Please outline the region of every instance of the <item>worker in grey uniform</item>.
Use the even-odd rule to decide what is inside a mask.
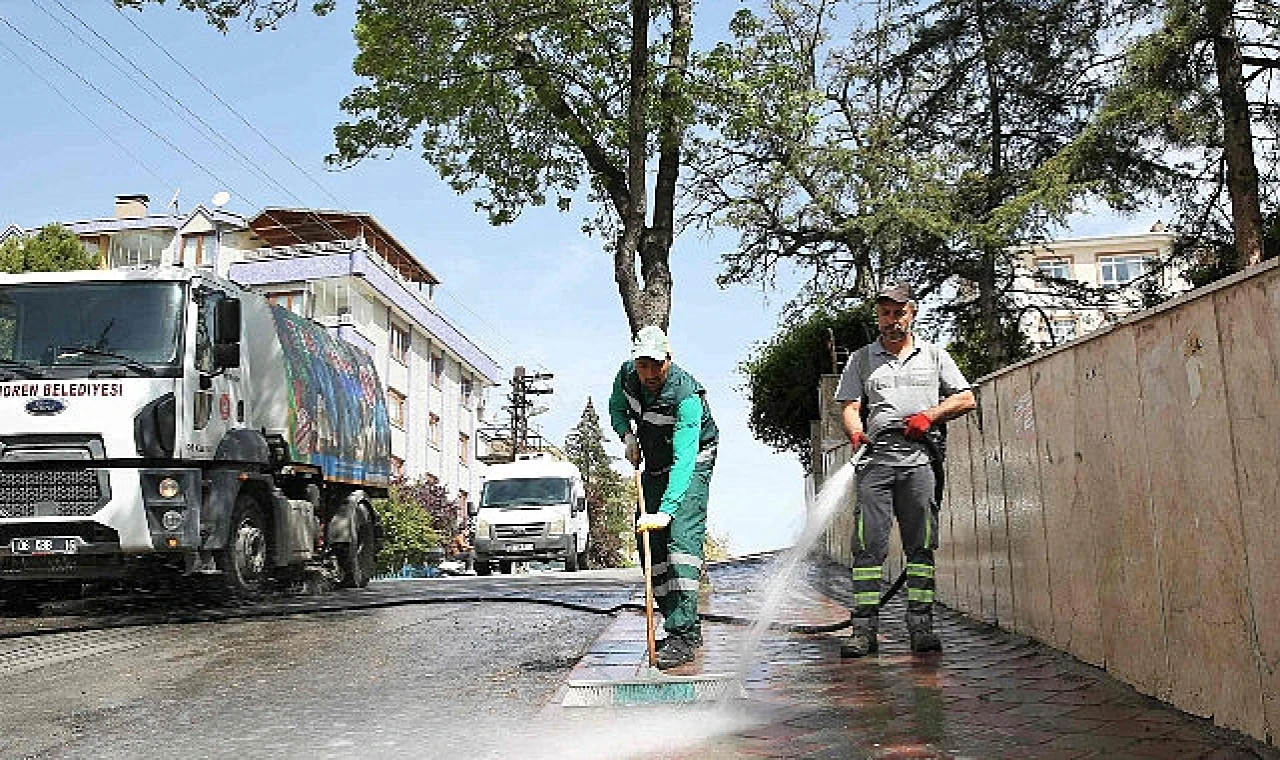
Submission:
[[[915,337],[911,329],[918,310],[912,288],[904,283],[889,283],[878,292],[875,305],[880,338],[849,356],[834,398],[843,403],[842,420],[854,452],[869,446],[856,469],[857,487],[853,538],[853,588],[852,633],[841,645],[842,657],[860,657],[876,651],[881,582],[893,519],[897,519],[907,562],[907,623],[912,652],[939,651],[942,645],[931,624],[935,582],[934,552],[938,544],[938,504],[935,497],[936,477],[926,439],[932,429],[977,407],[968,382],[944,348]]]

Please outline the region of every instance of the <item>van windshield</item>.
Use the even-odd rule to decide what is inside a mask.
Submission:
[[[536,506],[569,503],[570,483],[568,478],[548,477],[539,478],[522,478],[487,481],[482,488],[481,507],[520,506]]]

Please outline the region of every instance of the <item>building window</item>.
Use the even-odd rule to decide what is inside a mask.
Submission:
[[[1102,256],[1098,258],[1100,269],[1100,284],[1110,286],[1118,286],[1127,284],[1141,276],[1146,272],[1151,263],[1150,257],[1141,255],[1118,255],[1116,256]]]
[[[470,457],[470,436],[466,433],[459,433],[459,460],[461,465],[465,466],[469,465]]]
[[[389,456],[391,478],[397,481],[403,481],[405,476],[405,461],[400,457],[393,455]]]
[[[110,267],[143,266],[158,266],[161,262],[161,255],[172,240],[172,232],[165,232],[146,230],[121,231],[111,237],[108,253],[108,263]]]
[[[388,389],[387,394],[388,412],[391,424],[401,428],[405,426],[406,412],[406,399],[405,395],[394,389]]]
[[[431,381],[433,386],[440,387],[444,373],[444,356],[432,353],[431,358]]]
[[[1051,320],[1051,329],[1055,345],[1060,345],[1077,337],[1077,320],[1073,317],[1056,317]]]
[[[295,290],[293,291],[287,291],[268,293],[267,299],[270,303],[281,306],[290,311],[301,316],[306,316],[304,309],[304,298],[305,292],[301,290]]]
[[[465,408],[470,409],[474,399],[474,381],[471,377],[466,377],[461,380],[460,387],[461,404]]]
[[[439,416],[432,412],[429,416],[429,435],[428,440],[431,446],[438,449],[441,444],[441,421]]]
[[[392,323],[390,330],[390,351],[391,357],[402,364],[407,364],[410,344],[410,334],[408,330]]]
[[[1036,261],[1036,265],[1041,274],[1046,277],[1062,279],[1071,279],[1071,260],[1066,258],[1041,258]]]
[[[195,267],[213,264],[216,247],[216,232],[203,233],[183,235],[181,247],[178,253],[177,265]]]

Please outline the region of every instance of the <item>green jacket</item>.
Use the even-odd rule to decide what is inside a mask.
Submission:
[[[672,362],[665,384],[656,398],[643,389],[632,360],[623,364],[616,376],[609,406],[612,427],[621,438],[634,429],[643,453],[646,473],[653,475],[669,474],[668,481],[659,509],[673,515],[690,481],[696,462],[714,460],[718,430],[705,399],[705,390],[697,380]]]

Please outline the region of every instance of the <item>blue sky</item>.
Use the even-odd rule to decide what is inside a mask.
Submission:
[[[628,349],[628,333],[607,254],[579,231],[581,214],[534,209],[510,226],[494,229],[472,210],[471,199],[458,197],[412,152],[338,172],[325,169],[322,158],[332,149],[332,127],[344,118],[337,104],[358,82],[351,70],[354,2],[340,2],[338,11],[322,19],[300,12],[273,32],[255,33],[238,24],[225,36],[208,27],[201,16],[160,5],[126,16],[164,47],[163,53],[106,0],[0,0],[0,113],[5,114],[0,143],[6,166],[0,190],[0,227],[110,216],[115,194],[145,192],[159,209],[177,192],[184,212],[224,189],[232,194],[227,209],[247,214],[271,204],[362,210],[372,213],[444,281],[436,299],[441,311],[494,355],[508,373],[517,363],[555,373],[551,410],[537,418],[546,437],[561,443],[590,395],[603,415],[613,375]],[[719,252],[731,247],[733,238],[687,236],[678,240],[672,262],[675,284],[671,335],[676,361],[706,384],[723,440],[711,491],[710,524],[740,554],[786,546],[803,525],[803,475],[794,455],[776,453],[752,439],[746,425],[748,408],[736,367],[753,345],[774,333],[779,307],[792,295],[785,275],[774,292],[748,287],[721,289],[714,284]],[[702,2],[696,24],[702,41],[723,34],[731,4]],[[1154,220],[1101,218],[1083,219],[1074,232],[1087,235],[1144,230]],[[235,150],[201,135],[183,105],[235,145]],[[143,93],[150,85],[134,64],[184,105]],[[61,64],[38,50],[24,35],[55,56]],[[66,11],[72,10],[101,40]],[[237,117],[217,99],[233,104]]]

